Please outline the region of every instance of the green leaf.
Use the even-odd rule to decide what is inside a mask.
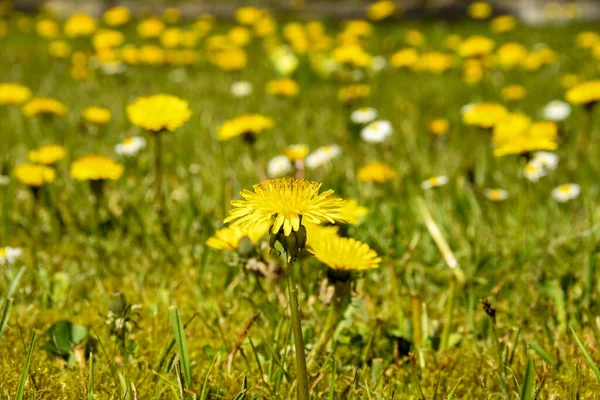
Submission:
[[[576,341],[582,352],[587,362],[597,378],[599,382],[600,380],[600,370],[593,360],[591,356],[583,344],[578,337],[571,325],[570,329],[574,336]]]
[[[28,351],[26,357],[25,363],[23,367],[20,380],[19,385],[17,389],[16,400],[22,400],[24,395],[25,385],[28,377],[30,365],[37,336],[36,332],[33,330]]]
[[[533,363],[531,359],[528,359],[525,369],[522,385],[521,389],[520,400],[533,400],[532,393],[535,381],[535,377]]]

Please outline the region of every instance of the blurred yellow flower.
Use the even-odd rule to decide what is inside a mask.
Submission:
[[[515,17],[510,15],[505,15],[503,16],[499,16],[495,18],[490,21],[490,28],[493,32],[500,33],[507,32],[512,30],[517,26],[517,21]]]
[[[346,238],[333,235],[329,235],[318,241],[311,242],[310,248],[317,259],[329,267],[335,270],[348,271],[363,271],[378,268],[379,264],[382,260],[374,250],[370,248],[367,244],[351,238]]]
[[[495,45],[494,41],[486,37],[478,35],[473,35],[466,39],[459,45],[458,50],[459,54],[463,57],[467,58],[472,57],[482,57],[487,55],[491,53],[494,49]]]
[[[499,65],[504,69],[511,69],[515,67],[523,64],[528,54],[528,52],[525,46],[519,43],[515,42],[510,42],[503,45],[496,51],[495,58],[495,63]]]
[[[435,119],[431,121],[428,125],[428,128],[430,132],[436,135],[441,136],[445,135],[448,133],[449,127],[449,122],[447,119],[443,119],[439,118],[441,119]]]
[[[83,181],[86,180],[116,180],[120,178],[124,170],[123,166],[109,158],[103,156],[93,155],[89,155],[80,158],[72,163],[70,174],[72,178]]]
[[[513,100],[519,100],[525,97],[525,96],[527,92],[525,88],[523,86],[519,85],[509,85],[502,88],[502,97],[506,100],[508,101]]]
[[[567,101],[573,104],[581,104],[585,105],[594,104],[600,100],[600,80],[592,80],[594,81],[589,81],[578,84],[567,91],[566,96]]]
[[[87,37],[92,35],[96,29],[97,23],[96,19],[84,13],[75,13],[67,19],[64,25],[64,32],[66,36],[71,38],[78,37]]]
[[[36,30],[39,36],[48,39],[52,39],[58,36],[59,32],[59,26],[57,22],[49,18],[45,18],[40,20],[36,24]]]
[[[298,84],[294,80],[287,78],[282,78],[269,81],[266,85],[266,92],[271,95],[275,96],[288,97],[293,97],[297,96],[299,92],[299,88]]]
[[[468,6],[467,13],[471,18],[479,20],[486,19],[490,17],[493,11],[491,4],[486,1],[475,1]]]
[[[27,164],[23,164],[15,167],[15,175],[18,180],[22,183],[28,186],[33,187],[39,187],[45,184],[54,182],[56,175],[55,170],[46,166]]]
[[[424,44],[425,38],[423,34],[419,31],[414,29],[410,29],[406,31],[404,35],[404,39],[407,44],[412,47],[418,47]]]
[[[247,25],[251,25],[256,23],[259,19],[261,15],[260,10],[254,7],[241,7],[236,10],[235,18],[240,24]]]
[[[348,199],[341,206],[343,214],[347,217],[347,223],[353,225],[358,223],[363,217],[367,215],[369,210],[366,207],[359,205],[357,201],[353,199]]]
[[[13,83],[0,83],[0,104],[18,104],[22,103],[31,97],[31,93],[30,89],[26,87],[19,84]]]
[[[421,70],[428,71],[436,73],[441,73],[449,69],[453,66],[454,62],[454,56],[435,51],[429,51],[431,52],[426,52],[421,55],[414,67],[415,70]]]
[[[293,231],[297,232],[305,221],[317,224],[324,222],[334,223],[338,221],[345,222],[347,218],[341,208],[345,200],[331,197],[333,190],[328,190],[319,194],[321,183],[291,178],[283,178],[264,181],[253,186],[254,192],[243,190],[240,194],[245,200],[235,200],[230,203],[234,206],[224,223],[232,222],[232,226],[239,226],[243,229],[250,229],[274,218],[271,232],[275,234],[281,230],[285,236],[289,236]]]
[[[66,41],[62,40],[55,40],[50,42],[48,48],[49,53],[51,57],[58,58],[67,58],[71,53],[71,46]]]
[[[211,55],[211,61],[216,65],[223,70],[227,71],[231,71],[240,70],[245,68],[247,64],[247,56],[246,52],[242,49],[237,48],[221,51]]]
[[[181,17],[181,13],[179,9],[175,7],[168,7],[164,9],[163,14],[163,18],[166,23],[170,24],[174,24],[178,23]]]
[[[470,106],[463,115],[463,122],[467,125],[472,125],[484,128],[491,128],[508,116],[508,112],[504,106],[494,103],[483,102]]]
[[[225,141],[241,135],[256,135],[265,131],[273,128],[274,124],[273,120],[260,114],[245,114],[234,119],[227,121],[220,126],[218,130],[218,139],[221,141]]]
[[[575,41],[577,46],[581,48],[590,49],[599,44],[600,44],[600,36],[597,32],[591,31],[586,31],[579,33],[576,37]]]
[[[511,113],[504,120],[496,125],[493,132],[494,156],[499,157],[511,154],[522,154],[538,150],[555,150],[558,146],[556,141],[557,137],[557,128],[556,123],[547,121],[534,122],[526,115],[518,113]]]
[[[151,17],[141,21],[137,26],[137,32],[140,37],[145,38],[158,38],[163,32],[165,28],[164,22],[160,19],[156,17]]]
[[[365,84],[353,84],[355,85],[350,85],[340,88],[338,93],[338,97],[344,104],[348,105],[352,105],[356,100],[368,97],[370,96],[370,87]]]
[[[144,129],[152,132],[173,131],[180,127],[190,119],[192,113],[186,101],[175,96],[163,94],[159,94],[146,97],[141,97],[127,107],[127,113],[131,123]]]
[[[139,48],[136,52],[137,62],[148,65],[161,65],[165,63],[166,59],[165,49],[155,45],[144,45]]]
[[[362,167],[358,172],[358,179],[363,182],[374,181],[380,183],[393,180],[397,177],[397,172],[393,169],[387,164],[379,162],[372,162]]]
[[[117,27],[126,24],[131,19],[131,14],[128,8],[119,6],[108,9],[104,12],[103,16],[103,20],[106,25],[113,27]]]
[[[261,223],[254,226],[250,229],[243,229],[238,226],[228,227],[224,227],[216,231],[215,234],[206,241],[206,245],[219,250],[234,251],[238,249],[241,240],[246,236],[253,243],[258,243],[260,239],[264,237],[267,233],[272,224],[272,220],[266,220]]]
[[[182,37],[182,32],[179,28],[173,27],[164,30],[160,36],[160,42],[163,47],[169,49],[177,48],[180,45]]]
[[[233,44],[237,46],[242,47],[246,45],[251,41],[252,35],[251,31],[244,27],[238,26],[230,29],[227,35]]]
[[[292,161],[301,160],[305,158],[308,154],[309,150],[308,146],[303,144],[295,144],[289,146],[285,149],[284,154],[288,159]]]
[[[38,164],[47,165],[51,166],[57,162],[65,157],[67,153],[65,147],[58,145],[47,145],[34,150],[28,151],[28,157],[31,162]]]
[[[369,22],[362,20],[351,20],[346,23],[345,27],[345,31],[355,36],[362,37],[370,36],[373,32],[373,26]],[[323,28],[321,24],[321,32],[318,32],[321,36]],[[318,35],[313,32],[313,37]]]
[[[50,115],[63,116],[67,114],[67,109],[64,104],[52,98],[44,97],[35,97],[23,106],[22,111],[24,115],[29,117],[39,115]]]
[[[125,37],[123,33],[119,31],[110,29],[100,29],[92,38],[92,44],[96,51],[105,49],[109,49],[121,46],[125,42]]]
[[[379,0],[367,7],[367,17],[372,20],[382,20],[391,16],[396,12],[396,6],[393,0]]]
[[[112,119],[112,114],[110,110],[102,107],[88,107],[83,110],[82,115],[85,120],[89,122],[94,124],[101,125],[108,123]]]
[[[361,46],[353,44],[355,45],[346,45],[339,47],[335,48],[333,52],[333,59],[339,64],[340,64],[357,68],[366,68],[370,66],[372,62],[373,56],[369,53],[364,50]]]
[[[417,64],[419,60],[419,55],[416,49],[410,48],[404,48],[394,53],[391,57],[390,62],[393,67],[398,68],[411,67]]]

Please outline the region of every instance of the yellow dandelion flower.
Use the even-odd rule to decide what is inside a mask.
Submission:
[[[331,197],[333,190],[329,190],[319,193],[322,184],[302,179],[282,178],[264,181],[253,186],[254,192],[245,189],[240,193],[244,200],[235,200],[231,203],[234,207],[229,216],[225,219],[225,223],[232,222],[232,226],[239,226],[245,229],[249,229],[263,222],[275,218],[270,232],[277,233],[283,228],[284,236],[289,236],[293,231],[297,232],[304,221],[318,224],[324,222],[347,221],[347,217],[343,212],[342,208],[344,200]]]
[[[371,91],[369,86],[365,84],[356,84],[354,85],[350,85],[340,88],[338,94],[338,98],[345,104],[350,105],[359,99],[366,98],[370,96]]]
[[[349,199],[344,202],[342,206],[343,214],[347,217],[348,223],[353,225],[358,223],[362,218],[367,215],[369,210],[366,207],[359,205],[357,201],[353,199]]]
[[[45,19],[39,20],[36,24],[36,30],[39,36],[47,39],[51,39],[57,37],[59,33],[59,26],[57,22],[53,20],[48,18],[43,18]]]
[[[70,45],[66,41],[62,40],[55,40],[50,42],[48,47],[48,51],[51,57],[62,59],[67,58],[71,53],[72,49]]]
[[[367,17],[372,20],[382,20],[389,17],[393,15],[396,10],[396,6],[394,1],[388,0],[379,0],[367,7]]]
[[[38,115],[50,115],[63,116],[67,114],[67,109],[65,105],[57,100],[51,98],[43,97],[37,97],[32,99],[27,103],[23,106],[22,111],[24,115],[30,117]]]
[[[64,25],[64,32],[66,36],[71,38],[78,37],[87,37],[92,35],[96,29],[97,23],[96,19],[84,13],[77,13],[70,16],[67,20]]]
[[[379,264],[382,260],[374,250],[370,248],[367,244],[354,239],[330,235],[318,241],[313,242],[310,247],[315,257],[320,261],[329,267],[335,270],[352,271],[363,271],[378,268]]]
[[[225,71],[235,71],[244,69],[246,67],[248,58],[246,53],[243,49],[239,48],[232,48],[230,49],[223,50],[215,53],[210,56],[210,61],[216,65],[216,66]]]
[[[0,104],[20,104],[22,103],[31,97],[31,93],[30,89],[24,86],[18,84],[12,83],[0,83]]]
[[[92,45],[96,51],[115,48],[120,46],[124,43],[125,39],[125,35],[121,32],[116,30],[108,29],[100,29],[92,38]]]
[[[472,57],[482,57],[491,53],[494,49],[495,45],[494,41],[486,37],[478,35],[474,35],[466,39],[459,45],[458,50],[459,54],[463,57],[467,58]]]
[[[475,1],[468,6],[467,12],[470,18],[479,20],[486,19],[490,17],[493,11],[491,4],[485,1]]]
[[[162,94],[159,94],[146,97],[141,97],[127,107],[127,113],[131,123],[149,131],[158,132],[167,130],[174,131],[188,121],[192,113],[187,102],[175,96]]]
[[[586,105],[595,103],[600,100],[600,80],[594,80],[581,83],[576,85],[566,92],[566,100],[573,104],[582,104]]]
[[[366,165],[361,168],[358,173],[358,180],[365,182],[372,181],[376,182],[381,183],[395,179],[398,173],[388,165],[384,163],[377,162],[373,162]]]
[[[45,165],[52,165],[61,160],[65,157],[67,153],[65,147],[58,145],[47,145],[31,151],[29,151],[28,156],[29,160],[34,163]]]
[[[218,139],[221,141],[229,140],[240,135],[250,135],[254,136],[265,131],[273,128],[274,124],[273,120],[260,114],[245,114],[234,119],[227,121],[220,126],[218,130]]]
[[[485,102],[471,105],[463,115],[463,122],[468,125],[478,126],[484,128],[491,128],[508,116],[508,112],[504,106],[496,103],[488,103]]]
[[[80,158],[72,163],[70,174],[74,179],[83,181],[88,180],[96,181],[101,180],[116,180],[120,178],[125,168],[120,164],[107,157],[95,155],[89,155]]]
[[[448,133],[449,127],[449,121],[446,119],[434,119],[428,124],[428,128],[430,132],[436,135],[441,136],[445,135]]]
[[[247,25],[252,25],[258,21],[261,15],[261,11],[254,7],[241,7],[236,10],[235,18],[240,24]]]
[[[241,240],[246,236],[253,243],[258,243],[260,239],[264,237],[271,227],[272,221],[268,220],[249,229],[243,229],[239,226],[233,226],[224,227],[216,231],[215,234],[206,241],[206,245],[219,250],[236,251],[238,248]]]
[[[510,15],[506,15],[502,16],[498,16],[490,21],[490,29],[494,32],[498,33],[502,33],[510,31],[514,29],[517,25],[517,21],[515,17]]]
[[[290,161],[303,160],[308,155],[309,149],[307,145],[301,144],[289,145],[284,152],[284,154]]]
[[[178,23],[181,18],[181,12],[178,8],[174,7],[167,7],[163,12],[163,19],[169,24],[174,24]]]
[[[164,30],[165,26],[164,22],[160,19],[156,17],[150,17],[140,22],[137,27],[137,31],[139,36],[143,38],[156,38],[160,36]]]
[[[115,27],[120,26],[126,24],[131,19],[131,14],[128,8],[119,6],[108,9],[103,15],[103,20],[107,26]]]
[[[54,169],[46,166],[30,164],[23,164],[16,167],[15,171],[15,175],[18,180],[22,183],[28,186],[33,187],[39,187],[45,184],[54,182],[56,175]]]
[[[498,48],[495,55],[495,63],[504,69],[511,69],[523,65],[528,54],[527,48],[523,45],[519,43],[515,42],[510,42],[505,44]]]
[[[523,86],[519,85],[508,85],[502,89],[502,97],[506,100],[508,101],[513,100],[519,100],[526,96],[527,91],[526,90]]]
[[[99,125],[105,124],[109,122],[112,118],[112,114],[110,110],[102,107],[88,107],[83,110],[82,115],[85,120],[91,123]]]
[[[390,61],[391,65],[395,68],[408,68],[416,65],[419,60],[419,55],[416,49],[412,48],[406,48],[398,51],[394,53],[391,57]]]
[[[266,92],[271,95],[275,96],[288,97],[295,97],[299,92],[299,88],[298,84],[294,80],[287,78],[281,78],[283,79],[278,79],[267,82],[266,87]]]

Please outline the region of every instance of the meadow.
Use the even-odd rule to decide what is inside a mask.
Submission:
[[[65,21],[45,9],[34,15],[7,11],[0,19],[0,399],[304,399],[303,386],[313,399],[591,399],[600,398],[600,290],[598,283],[600,120],[600,37],[598,24],[580,22],[573,10],[559,21],[554,13],[543,26],[527,26],[508,16],[489,15],[487,2],[477,2],[461,20],[407,20],[384,0],[356,20],[315,20],[250,8],[239,9],[234,20],[220,21],[206,15],[191,20],[168,8],[163,14],[131,17],[125,8],[111,9],[97,19],[78,12]],[[246,214],[253,224],[240,223]]]

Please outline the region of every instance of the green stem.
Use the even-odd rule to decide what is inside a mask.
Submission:
[[[155,141],[155,152],[154,156],[155,158],[154,162],[155,172],[155,198],[157,210],[161,217],[164,209],[164,199],[162,193],[162,156],[161,133],[159,132],[154,133]]]
[[[292,320],[292,326],[294,338],[296,365],[297,384],[298,400],[309,400],[308,381],[308,375],[306,362],[305,349],[301,324],[301,318],[297,295],[298,291],[293,272],[294,266],[293,262],[288,258],[287,269],[289,296],[289,302]]]
[[[315,344],[309,358],[309,369],[313,370],[317,365],[316,359],[322,354],[331,338],[332,340],[333,333],[338,321],[342,303],[342,298],[340,298],[340,289],[336,283],[332,299],[332,303],[329,307],[329,311],[325,325],[318,340]]]
[[[446,350],[448,347],[449,338],[451,329],[452,315],[453,313],[454,299],[456,287],[456,283],[453,277],[450,282],[450,291],[446,306],[445,315],[445,320],[443,329],[442,334],[440,346],[440,350]]]
[[[405,318],[401,299],[399,286],[395,271],[394,264],[390,263],[388,266],[389,272],[391,288],[393,293],[393,298],[395,303],[394,307],[396,311],[397,323],[400,334],[404,334],[404,330]]]

